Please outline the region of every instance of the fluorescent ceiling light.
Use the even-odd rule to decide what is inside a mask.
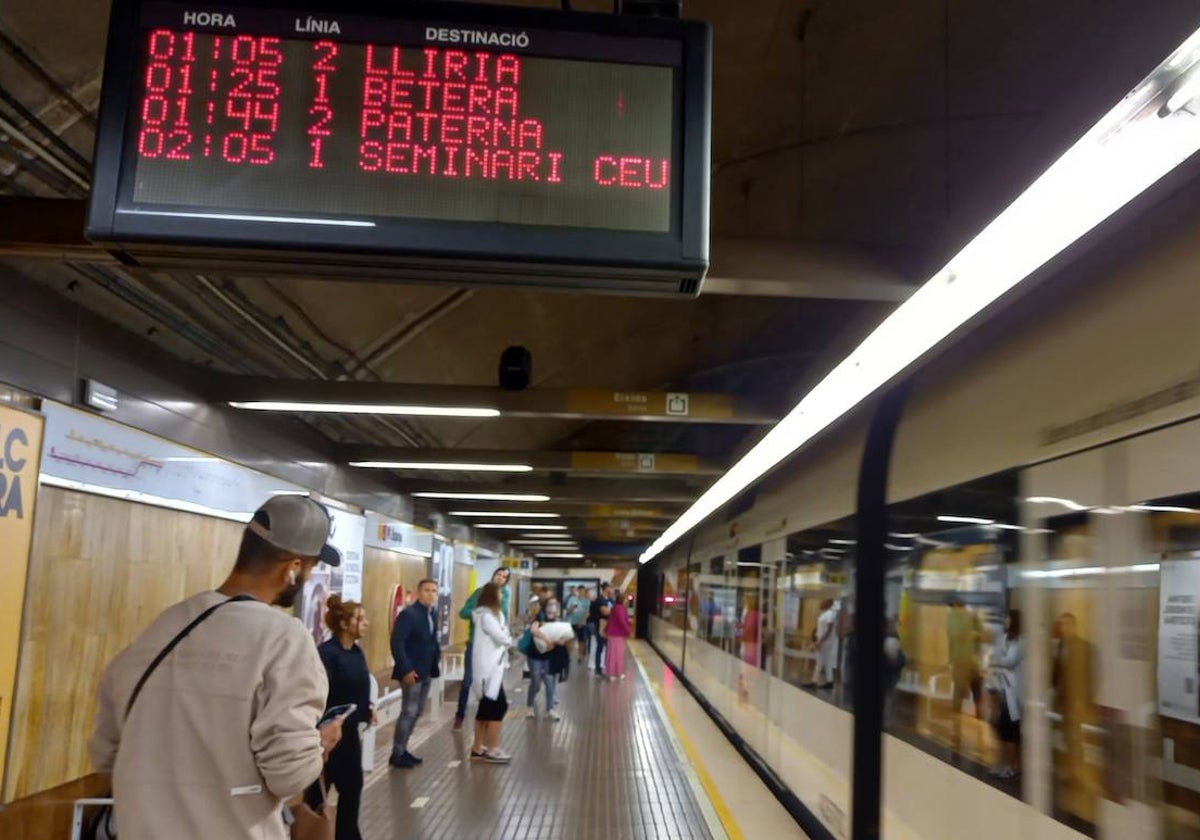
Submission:
[[[1173,513],[1193,514],[1200,513],[1200,510],[1186,507],[1165,505],[1139,504],[1130,507],[1129,510],[1140,512]]]
[[[1159,107],[1180,85],[1182,74],[1200,60],[1200,29],[1131,93],[1125,97],[939,271],[903,303],[652,544],[639,560],[649,561],[732,499],[807,442],[834,423],[1053,258],[1200,149],[1200,119],[1183,109],[1160,117]]]
[[[494,464],[438,462],[367,461],[350,462],[351,467],[379,469],[478,472],[507,472],[518,473],[531,472],[533,468],[529,465],[517,464]]]
[[[1043,570],[1029,570],[1022,572],[1022,577],[1035,578],[1062,578],[1069,577],[1103,575],[1106,571],[1105,567],[1079,567],[1075,568],[1067,568]]]
[[[938,522],[949,523],[985,525],[994,525],[996,520],[968,516],[946,515],[939,515],[937,518]]]
[[[539,553],[534,556],[540,559],[583,559],[585,555],[581,553]]]
[[[343,403],[287,401],[232,401],[228,404],[234,408],[250,410],[313,413],[369,414],[384,415],[458,417],[487,418],[500,416],[500,411],[492,408],[476,407],[405,405],[397,404]]]
[[[561,514],[557,513],[535,512],[500,512],[478,511],[451,511],[449,515],[463,517],[482,517],[505,518],[527,518],[544,519],[561,518]]]
[[[482,523],[474,526],[483,529],[519,530],[536,531],[542,530],[549,531],[566,531],[568,526],[562,525],[529,524],[525,523],[520,524],[508,523]]]
[[[526,533],[519,536],[528,538],[539,539],[574,539],[573,535],[565,534],[548,534]],[[532,526],[536,528],[541,526]]]
[[[916,539],[922,535],[916,532],[889,532],[889,536],[898,539]]]
[[[1080,504],[1069,499],[1045,496],[1028,497],[1025,501],[1032,504],[1057,504],[1077,512],[1087,510],[1087,506]]]
[[[509,502],[546,502],[551,500],[551,496],[534,494],[477,493],[465,492],[419,492],[411,494],[415,497],[435,499]]]
[[[832,545],[836,545],[853,546],[857,545],[857,540],[837,539],[830,539],[828,542]]]

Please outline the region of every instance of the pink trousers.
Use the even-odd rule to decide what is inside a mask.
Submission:
[[[608,637],[605,658],[605,674],[609,676],[618,676],[624,673],[625,667],[626,637]]]

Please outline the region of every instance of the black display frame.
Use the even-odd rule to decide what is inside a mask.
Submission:
[[[711,95],[711,31],[707,22],[440,2],[412,2],[396,8],[378,0],[357,0],[330,10],[331,2],[260,0],[233,5],[183,7],[199,12],[402,18],[430,26],[447,25],[510,31],[517,28],[579,41],[589,35],[627,39],[658,39],[678,42],[683,53],[675,87],[675,132],[678,194],[672,198],[672,230],[662,233],[638,231],[382,217],[370,228],[338,227],[131,214],[134,170],[133,118],[140,93],[136,83],[142,50],[141,0],[113,0],[94,159],[94,175],[85,233],[89,239],[113,249],[128,262],[153,265],[157,257],[174,254],[173,259],[222,260],[232,265],[263,261],[278,266],[319,262],[322,254],[335,263],[377,266],[404,262],[436,275],[442,266],[456,282],[484,281],[528,286],[522,276],[541,273],[583,278],[608,275],[605,290],[662,293],[663,287],[638,282],[655,277],[679,278],[679,293],[696,294],[708,264],[708,243]],[[546,55],[545,48],[525,54]]]

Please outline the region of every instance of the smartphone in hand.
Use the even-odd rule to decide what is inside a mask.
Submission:
[[[333,720],[346,717],[354,713],[358,709],[356,704],[351,703],[331,707],[325,711],[317,725],[319,728],[332,722]]]

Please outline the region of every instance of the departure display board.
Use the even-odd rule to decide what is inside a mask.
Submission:
[[[535,259],[582,248],[601,260],[619,241],[554,239],[554,231],[649,235],[628,242],[654,259],[696,248],[697,225],[706,226],[708,139],[708,27],[680,21],[652,21],[458,4],[399,3],[390,17],[357,13],[351,3],[323,13],[266,3],[212,8],[168,2],[115,0],[108,59],[119,49],[123,74],[107,71],[89,236],[98,239],[176,238],[196,242],[207,232],[253,244],[456,251],[461,258],[479,244],[469,232],[482,224],[551,235],[532,250]],[[688,137],[699,116],[703,136]],[[116,177],[100,170],[103,163],[115,163]],[[111,208],[107,205],[106,177],[111,180]]]
[[[387,216],[661,231],[670,231],[674,71],[673,67],[531,57],[465,45],[455,48],[422,45],[417,38],[360,43],[335,40],[208,32],[193,28],[155,28],[145,33],[134,199],[138,204],[158,203],[334,216]]]

